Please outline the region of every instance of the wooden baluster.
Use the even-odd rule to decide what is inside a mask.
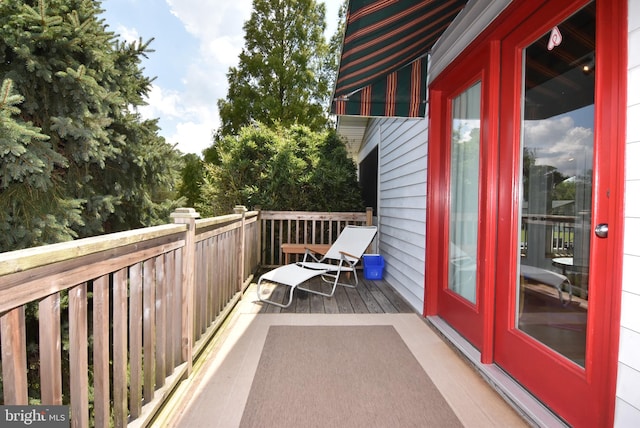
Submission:
[[[28,404],[27,378],[25,312],[24,305],[3,314],[0,318],[0,324],[2,347],[2,365],[3,381],[4,405],[24,405]]]
[[[55,405],[62,405],[62,399],[61,338],[60,315],[60,293],[55,293],[39,302],[39,332],[41,396],[42,404]],[[108,375],[107,377],[107,389],[108,387]]]
[[[110,366],[109,355],[110,351],[109,330],[110,319],[109,318],[109,275],[105,275],[93,281],[93,355],[94,377],[94,425],[98,427],[110,426]]]

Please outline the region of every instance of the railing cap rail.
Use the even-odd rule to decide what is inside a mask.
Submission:
[[[360,221],[366,219],[366,212],[320,212],[298,211],[261,211],[260,215],[262,219],[270,219],[274,218],[279,219],[283,218],[304,219],[310,220],[315,219],[338,220],[356,220]]]
[[[15,273],[42,266],[100,252],[106,250],[124,246],[147,240],[169,235],[186,232],[187,226],[183,224],[168,224],[121,232],[69,241],[3,253],[0,253],[0,276]]]
[[[198,229],[207,228],[228,223],[242,219],[243,215],[241,214],[231,214],[210,218],[200,219],[196,220],[196,230]],[[244,214],[244,218],[248,218],[257,216],[260,213],[257,211],[249,211]]]

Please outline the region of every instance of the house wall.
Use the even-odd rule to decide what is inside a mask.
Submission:
[[[424,299],[426,192],[427,138],[427,120],[383,118],[370,121],[366,132],[360,156],[366,156],[378,142],[382,142],[379,147],[379,174],[378,233],[379,251],[386,260],[384,278],[418,311],[422,313]]]
[[[640,162],[640,3],[636,0],[629,0],[628,5],[629,15],[627,111],[625,207],[625,237],[624,248],[620,343],[616,400],[615,427],[640,426],[640,280],[640,239],[640,197],[640,170],[637,166]]]
[[[358,164],[360,164],[380,143],[380,138],[379,125],[376,120],[371,120],[368,124],[364,134],[363,141],[362,145],[358,154]]]

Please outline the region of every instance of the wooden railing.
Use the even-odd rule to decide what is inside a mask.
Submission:
[[[201,220],[193,209],[180,209],[171,215],[176,223],[0,254],[0,337],[1,341],[3,405],[39,404],[52,405],[69,404],[71,413],[71,425],[75,427],[144,426],[179,382],[190,374],[194,358],[217,329],[252,278],[260,254],[258,212],[246,212],[241,206],[233,215]],[[37,339],[37,346],[32,346],[29,338]],[[33,390],[32,385],[39,385],[39,391]]]
[[[531,231],[534,230],[538,235],[542,234],[542,237],[538,236],[536,241],[542,241],[537,251],[544,251],[545,257],[549,258],[558,257],[572,257],[574,250],[574,241],[576,230],[577,217],[573,216],[542,214],[544,215],[529,214],[523,215],[521,232],[522,246],[521,251],[522,255],[526,257],[530,249],[530,244]]]
[[[260,218],[262,231],[261,236],[261,259],[262,265],[271,267],[283,264],[284,256],[281,250],[281,245],[286,243],[305,244],[332,244],[346,225],[372,225],[373,219],[373,211],[370,207],[364,212],[306,212],[284,211],[261,211]]]
[[[346,224],[372,224],[372,210],[362,213],[249,212],[238,206],[234,214],[202,220],[192,208],[181,209],[172,214],[175,223],[0,254],[0,340],[2,359],[2,405],[70,405],[71,425],[75,427],[147,426],[180,381],[190,375],[194,361],[218,329],[252,279],[257,267],[282,263],[281,243],[331,244]]]

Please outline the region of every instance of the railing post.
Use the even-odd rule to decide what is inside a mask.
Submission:
[[[192,208],[179,208],[171,214],[175,224],[185,224],[188,226],[185,238],[185,246],[183,251],[182,274],[183,281],[182,288],[182,318],[181,322],[182,340],[181,346],[182,352],[182,358],[187,364],[187,376],[190,375],[192,369],[193,335],[193,326],[194,322],[193,317],[195,277],[195,220],[201,216]]]
[[[368,226],[372,226],[373,224],[373,208],[371,207],[367,207],[366,210],[366,225]]]
[[[257,232],[257,242],[256,242],[258,249],[258,259],[257,261],[258,265],[263,265],[265,258],[265,253],[263,249],[263,227],[262,210],[260,204],[254,207],[254,211],[258,211],[257,224],[258,231]]]
[[[247,208],[242,205],[236,205],[234,208],[234,214],[242,214],[241,226],[240,241],[240,249],[239,262],[240,266],[239,273],[239,282],[237,291],[242,292],[242,287],[244,283],[245,275],[245,238],[246,216]]]

